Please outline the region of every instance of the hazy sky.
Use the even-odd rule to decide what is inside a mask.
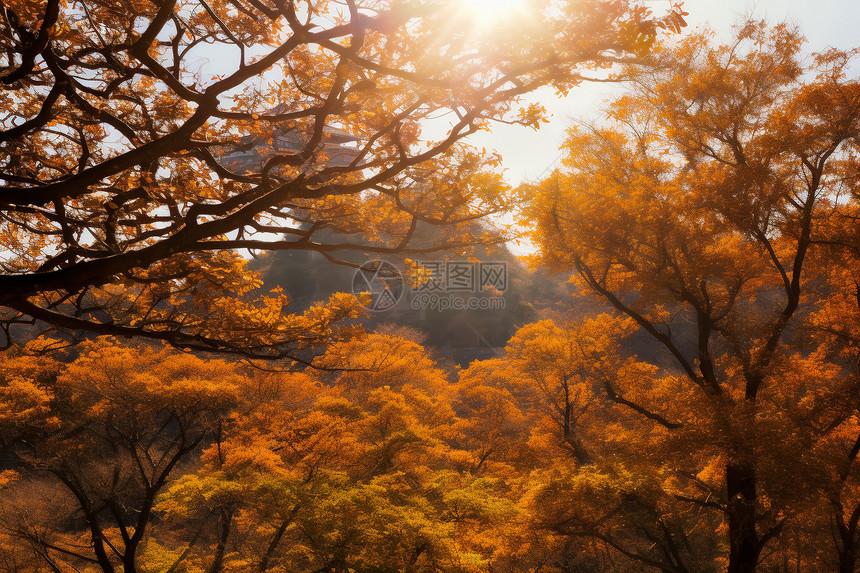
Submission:
[[[723,37],[729,37],[732,25],[748,13],[776,22],[785,20],[798,25],[808,40],[807,52],[817,51],[831,46],[846,49],[860,46],[860,0],[686,0],[685,9],[689,14],[687,31],[707,24]],[[482,134],[473,141],[489,149],[497,149],[503,156],[508,178],[513,181],[537,179],[546,170],[554,165],[559,155],[558,148],[564,137],[564,132],[570,117],[585,117],[596,114],[602,100],[611,93],[611,88],[600,85],[582,87],[572,90],[567,98],[559,100],[551,92],[541,93],[538,100],[554,114],[552,120],[537,132],[527,128],[499,125],[490,133]],[[669,1],[655,0],[651,5],[656,13]]]

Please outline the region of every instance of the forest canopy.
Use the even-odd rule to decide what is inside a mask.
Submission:
[[[0,568],[17,573],[409,573],[548,572],[781,573],[815,571],[857,573],[860,553],[860,169],[860,93],[855,52],[832,49],[809,55],[797,27],[745,19],[727,41],[704,29],[684,34],[681,5],[659,15],[635,1],[537,2],[478,26],[477,13],[450,2],[292,2],[285,0],[200,0],[158,2],[48,1],[4,3],[2,81],[0,302],[6,349],[0,355]],[[515,213],[534,246],[533,265],[571,282],[541,300],[516,280],[524,309],[486,327],[516,330],[489,358],[456,365],[403,315],[366,333],[360,326],[363,295],[336,293],[295,312],[294,291],[319,258],[358,266],[361,255],[481,254],[508,236],[484,222],[491,215]],[[501,121],[536,127],[545,112],[518,99],[544,86],[563,92],[609,76],[624,87],[597,119],[570,128],[561,166],[542,180],[510,188],[494,156],[469,146],[467,136]],[[302,252],[265,284],[245,257],[265,251]],[[448,130],[432,140],[424,135],[441,116]],[[51,331],[34,337],[32,323]]]

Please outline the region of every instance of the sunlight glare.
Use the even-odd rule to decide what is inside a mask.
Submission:
[[[483,27],[489,26],[502,20],[513,18],[525,13],[528,0],[461,0],[462,6]]]

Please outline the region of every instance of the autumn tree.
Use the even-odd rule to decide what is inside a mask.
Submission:
[[[728,543],[727,568],[730,573],[755,572],[766,546],[783,532],[822,486],[817,444],[823,433],[838,428],[851,433],[854,367],[850,354],[828,353],[809,337],[813,313],[834,296],[844,298],[849,282],[832,280],[842,264],[835,259],[816,267],[812,260],[827,249],[847,248],[855,228],[856,137],[860,126],[860,84],[848,76],[853,53],[831,50],[802,60],[803,37],[792,27],[749,21],[737,26],[733,41],[718,45],[706,31],[656,51],[647,72],[630,70],[631,90],[608,105],[606,122],[579,126],[570,131],[566,167],[532,189],[536,196],[531,209],[542,262],[572,272],[581,285],[635,323],[663,351],[657,359],[664,369],[686,381],[686,389],[665,396],[665,404],[687,414],[677,419],[679,434],[697,425],[699,452],[676,469],[693,478],[715,464],[723,469],[716,496],[703,494],[689,502],[712,509],[724,518]],[[853,439],[842,438],[830,444],[841,452],[843,470],[833,472],[837,484],[856,457]],[[842,533],[856,528],[845,509],[837,503]],[[850,548],[854,532],[841,543]]]
[[[2,459],[12,462],[14,481],[8,484],[2,500],[2,529],[5,539],[0,553],[9,546],[28,547],[38,557],[32,570],[66,570],[83,567],[108,573],[138,571],[140,551],[155,518],[154,505],[159,494],[184,465],[194,461],[206,441],[216,438],[221,422],[237,407],[239,390],[248,383],[233,366],[219,360],[204,361],[187,353],[144,347],[121,346],[107,339],[79,346],[80,356],[69,364],[32,355],[3,357],[1,387],[5,395],[13,398],[0,413],[0,428],[17,425],[17,436],[3,431]]]
[[[543,566],[559,571],[638,571],[644,565],[668,572],[713,571],[716,520],[689,513],[683,498],[701,493],[677,484],[682,480],[672,468],[674,463],[701,455],[673,436],[684,425],[683,411],[666,404],[666,399],[682,389],[677,377],[625,353],[626,340],[635,330],[634,320],[602,314],[594,317],[545,319],[520,328],[498,359],[476,362],[461,374],[458,389],[461,419],[470,439],[483,444],[477,470],[507,481],[522,512],[520,526],[499,539],[497,561],[519,571]],[[684,531],[695,522],[697,531]]]
[[[280,377],[280,388],[254,399],[257,406],[226,424],[222,438],[205,449],[200,468],[179,478],[164,492],[155,508],[178,536],[164,530],[151,538],[144,561],[150,564],[216,572],[265,571],[481,571],[494,548],[492,530],[516,512],[499,480],[458,471],[473,454],[455,446],[456,421],[450,403],[447,378],[418,343],[393,333],[379,333],[331,347],[323,362],[350,370],[335,374],[316,371]]]
[[[812,318],[814,337],[820,342],[819,353],[828,360],[846,366],[840,374],[847,391],[833,409],[839,413],[824,429],[819,438],[822,455],[822,466],[826,473],[823,490],[830,512],[823,512],[831,530],[840,573],[855,571],[860,549],[860,501],[856,497],[858,473],[857,459],[860,448],[860,405],[857,401],[860,376],[860,281],[858,256],[860,252],[856,224],[857,198],[856,179],[845,179],[846,186],[852,200],[833,216],[825,219],[819,231],[827,236],[819,243],[827,249],[814,259],[814,269],[827,279],[828,295],[819,300]]]
[[[238,298],[258,284],[236,250],[312,250],[334,259],[337,252],[406,253],[417,222],[457,225],[506,208],[510,202],[499,176],[490,170],[496,159],[464,145],[463,138],[498,121],[537,126],[544,114],[538,105],[519,106],[517,98],[546,85],[564,92],[607,67],[645,53],[659,31],[683,26],[680,6],[656,17],[637,0],[552,3],[536,1],[483,26],[480,13],[448,0],[406,1],[164,0],[157,2],[17,0],[4,3],[0,27],[2,102],[0,173],[4,254],[0,282],[3,330],[8,340],[11,325],[38,320],[58,328],[161,339],[188,348],[278,357],[333,334],[331,324],[354,314],[356,303],[337,299],[305,316],[290,316],[283,296],[274,295],[255,301]],[[321,228],[344,233],[372,230],[369,242],[328,244],[316,237]],[[424,251],[486,240],[463,232]],[[439,132],[434,136],[421,136],[424,128]]]

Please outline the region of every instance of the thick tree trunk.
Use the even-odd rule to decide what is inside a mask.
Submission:
[[[856,569],[856,557],[854,553],[853,546],[847,550],[842,551],[840,554],[839,573],[855,573]]]
[[[741,463],[727,465],[727,481],[730,551],[728,573],[754,573],[757,567],[761,546],[756,529],[756,515],[757,500],[755,471],[752,465]]]
[[[857,557],[857,535],[858,521],[860,521],[860,505],[855,506],[846,524],[842,506],[838,501],[835,505],[836,509],[836,516],[841,546],[837,548],[839,557],[839,573],[855,573]]]

